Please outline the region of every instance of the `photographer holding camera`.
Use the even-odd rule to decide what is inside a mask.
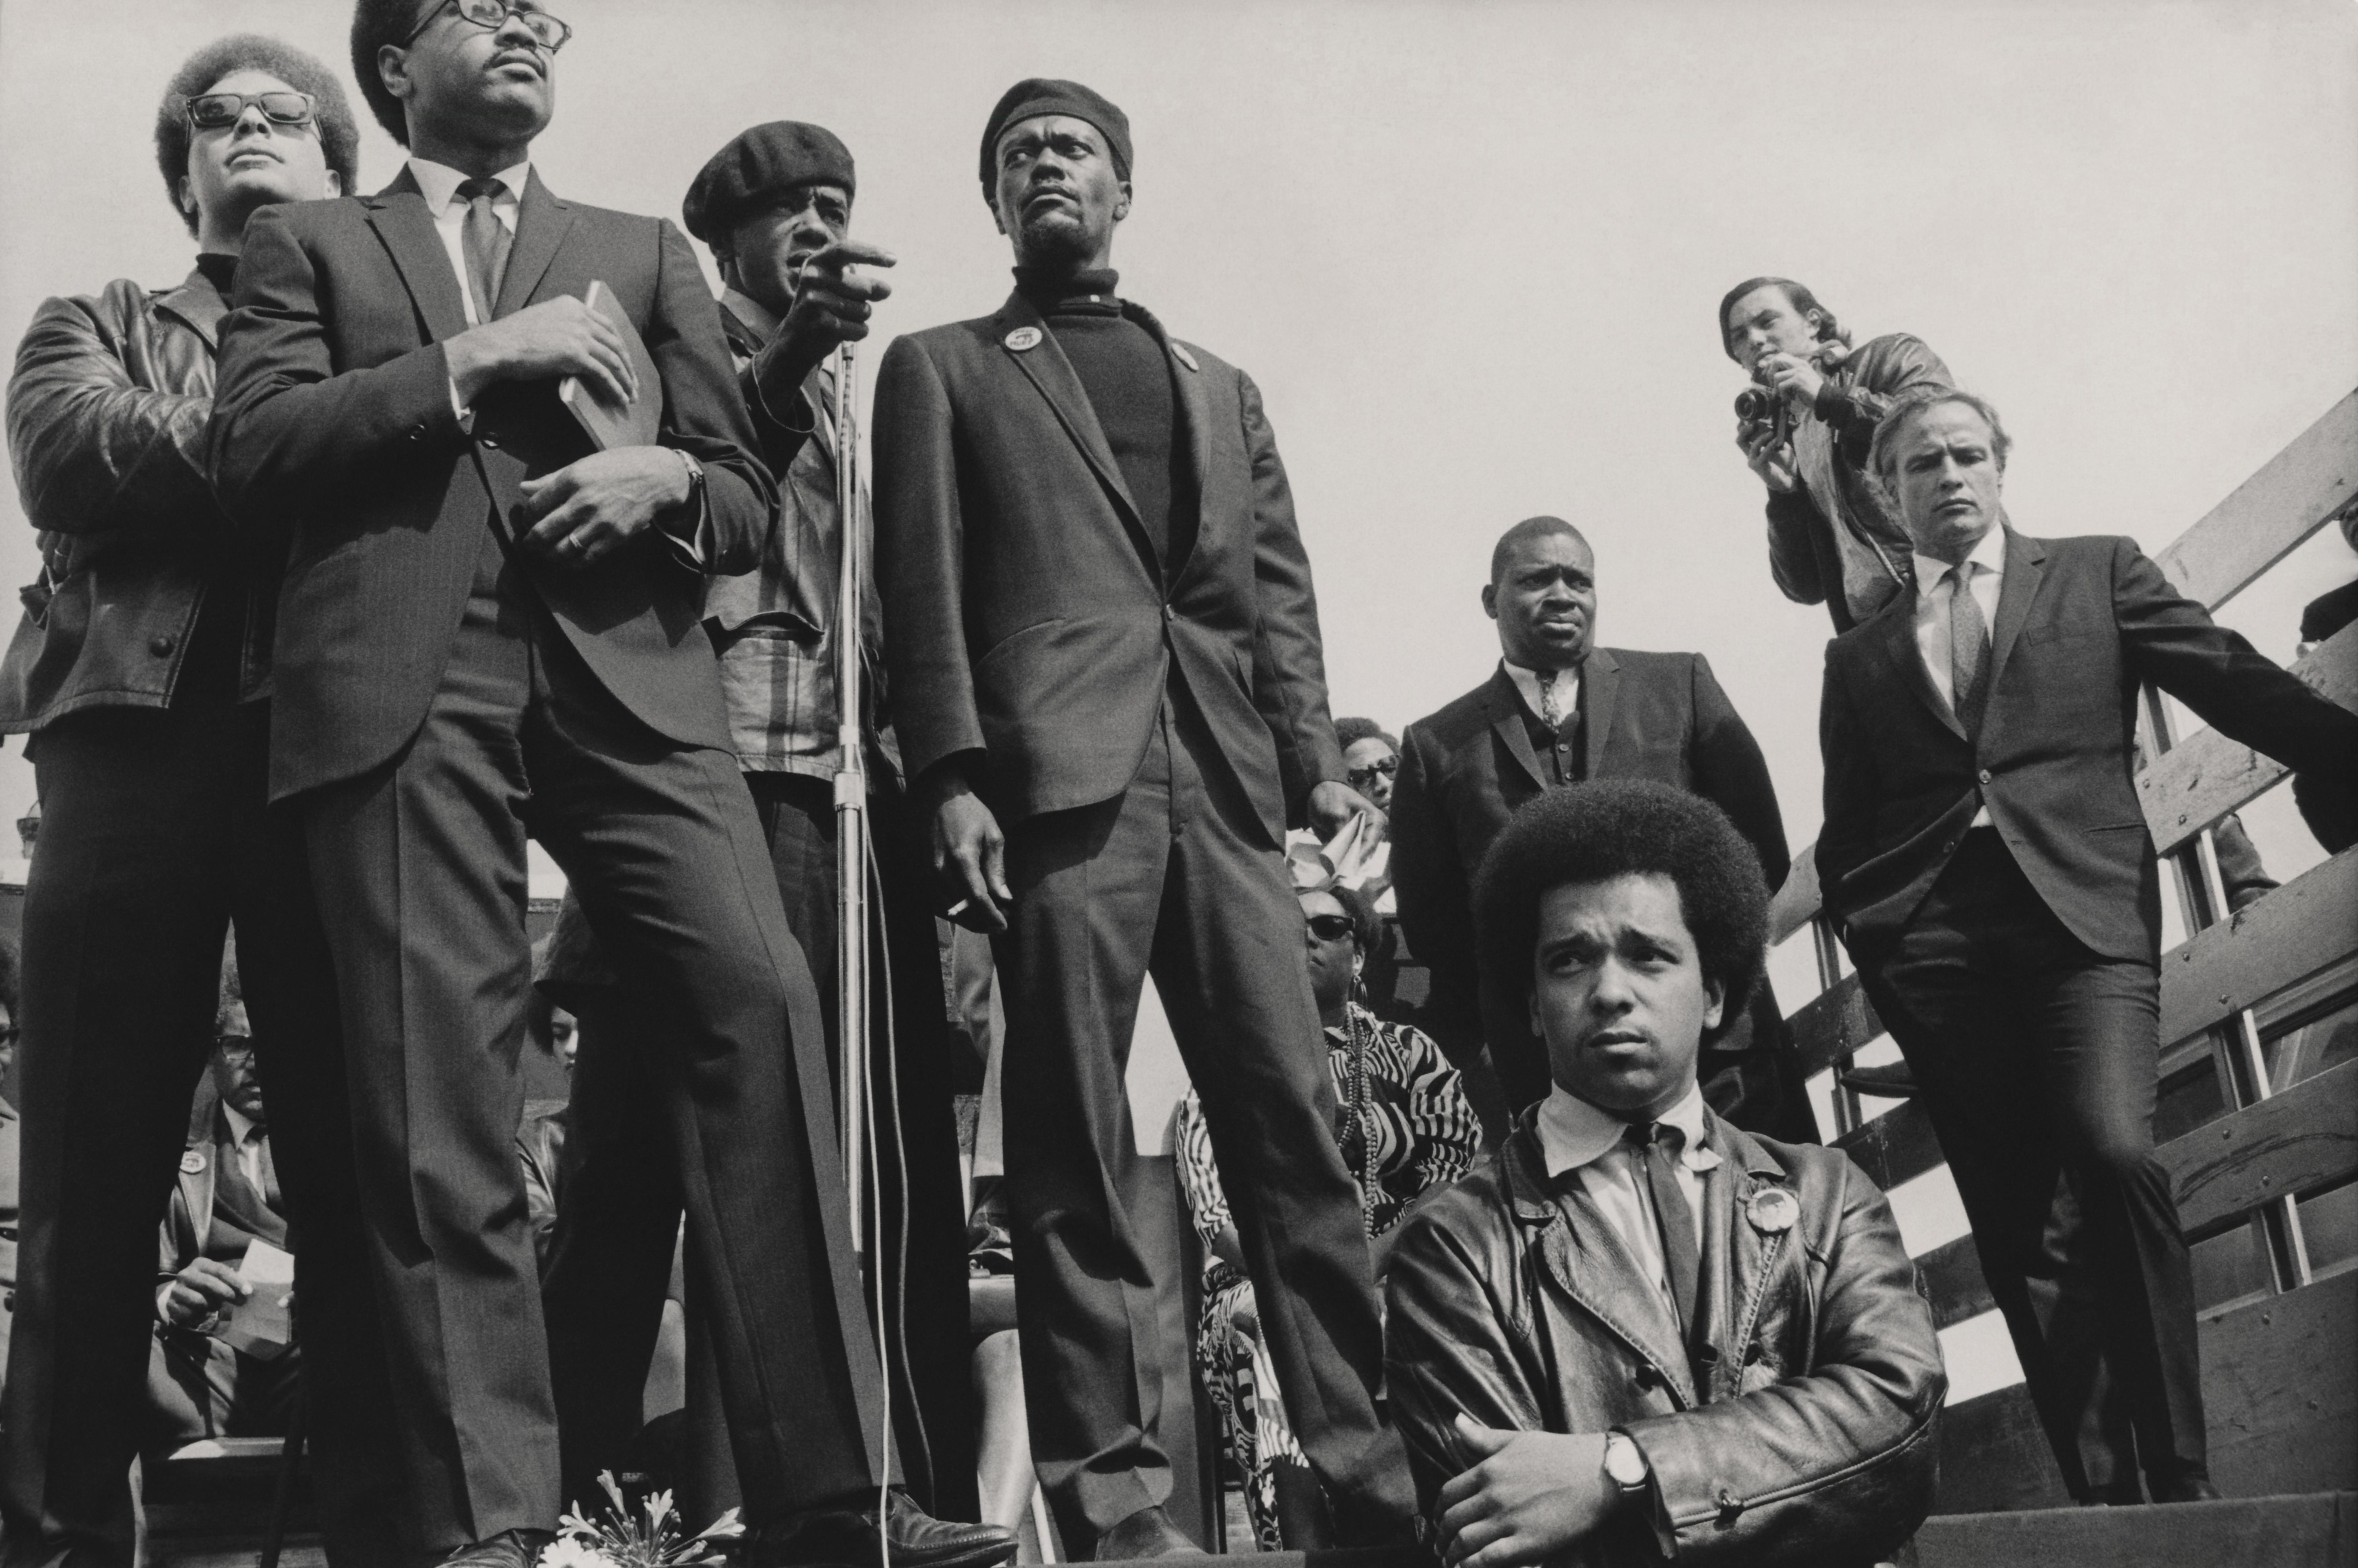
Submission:
[[[1919,384],[1952,385],[1950,371],[1923,341],[1904,334],[1887,334],[1852,349],[1848,333],[1804,285],[1780,277],[1755,277],[1736,286],[1720,302],[1719,319],[1725,351],[1754,382],[1737,399],[1737,445],[1767,488],[1770,567],[1779,589],[1795,603],[1826,603],[1838,634],[1872,614],[1908,581],[1911,547],[1898,522],[1866,471],[1867,449],[1877,423],[1899,392]]]

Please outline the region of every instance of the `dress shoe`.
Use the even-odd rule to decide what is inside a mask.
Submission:
[[[2216,1485],[2206,1476],[2182,1477],[2158,1490],[2154,1498],[2155,1502],[2169,1504],[2222,1500],[2222,1494]]]
[[[1015,1556],[1019,1545],[1012,1532],[994,1525],[936,1520],[924,1511],[904,1491],[893,1490],[881,1521],[876,1508],[807,1512],[763,1525],[750,1533],[737,1558],[747,1568],[789,1568],[789,1564],[878,1564],[888,1552],[892,1568],[991,1568]]]
[[[1182,1555],[1204,1555],[1204,1550],[1179,1530],[1161,1506],[1149,1506],[1124,1518],[1098,1537],[1093,1554],[1094,1561],[1127,1561]]]
[[[535,1568],[542,1551],[555,1540],[554,1531],[517,1528],[458,1549],[443,1561],[442,1568]]]
[[[1914,1098],[1920,1090],[1911,1068],[1905,1061],[1878,1065],[1855,1067],[1837,1075],[1840,1085],[1857,1093],[1883,1098],[1905,1099]]]

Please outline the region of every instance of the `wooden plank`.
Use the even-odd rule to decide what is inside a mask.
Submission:
[[[1841,1148],[1886,1192],[1942,1164],[1943,1159],[1929,1119],[1919,1101],[1911,1100],[1833,1141],[1833,1146]]]
[[[1791,1014],[1788,1021],[1803,1076],[1813,1075],[1869,1044],[1884,1031],[1865,994],[1857,975],[1849,975]]]
[[[2270,1568],[2345,1568],[2358,1546],[2358,1494],[2341,1493],[2233,1498],[2208,1503],[2092,1509],[2061,1509],[2028,1512],[1947,1516],[1928,1520],[1901,1561],[1909,1568],[2018,1568],[2022,1564],[2067,1564],[2073,1568],[2214,1568],[2230,1563]]]
[[[2161,1044],[2165,1050],[2342,959],[2358,946],[2358,849],[2320,864],[2260,899],[2230,920],[2207,928],[2163,957],[2159,987]]]
[[[2155,557],[2179,589],[2214,610],[2261,575],[2358,495],[2358,391],[2345,396]]]
[[[1822,901],[1812,842],[1792,858],[1785,883],[1773,894],[1769,914],[1769,946],[1777,946],[1799,931],[1820,912]]]
[[[2277,761],[2210,728],[2185,739],[2139,772],[2136,780],[2141,805],[2158,852],[2168,854],[2188,844],[2203,830],[2277,784],[2289,771]],[[2358,710],[2358,623],[2352,624],[2320,644],[2292,666],[2293,673],[2342,708]]]
[[[2199,1330],[2212,1479],[2232,1498],[2346,1487],[2358,1473],[2358,1338],[2348,1328],[2358,1310],[2358,1272],[2344,1272],[2296,1292],[2201,1314]],[[2065,1506],[2067,1496],[2024,1386],[2018,1384],[1949,1407],[1942,1417],[1941,1478],[1935,1513],[1969,1513]]]
[[[2158,1153],[2176,1179],[2180,1226],[2190,1235],[2207,1234],[2277,1197],[2302,1194],[2358,1173],[2358,1060],[2342,1065],[2170,1141]]]
[[[1984,1277],[1974,1238],[1969,1233],[1914,1259],[1923,1288],[1931,1305],[1937,1329],[1944,1329],[1996,1310],[1996,1303]]]

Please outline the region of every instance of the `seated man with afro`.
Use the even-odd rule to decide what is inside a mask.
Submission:
[[[1406,1225],[1389,1274],[1388,1383],[1427,1517],[1448,1564],[1825,1564],[1872,1563],[1914,1532],[1933,1498],[1936,1420],[1947,1385],[1933,1324],[1884,1196],[1841,1151],[1758,1139],[1709,1112],[1696,1087],[1697,1051],[1741,1009],[1763,969],[1768,897],[1757,855],[1710,802],[1654,783],[1596,782],[1541,795],[1515,816],[1485,858],[1475,898],[1484,983],[1527,1010],[1548,1051],[1553,1091],[1526,1113],[1497,1153]]]

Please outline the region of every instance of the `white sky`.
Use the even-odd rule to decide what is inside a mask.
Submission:
[[[1556,5],[1266,0],[1260,4],[787,4],[781,0],[550,0],[578,30],[559,61],[557,117],[536,158],[554,189],[603,205],[671,215],[701,161],[745,124],[783,116],[827,124],[853,148],[862,179],[854,228],[903,257],[878,338],[990,310],[1006,292],[1008,258],[976,185],[976,139],[998,93],[1026,74],[1080,78],[1126,107],[1137,139],[1136,208],[1116,247],[1126,292],[1256,377],[1266,394],[1318,577],[1336,712],[1372,714],[1395,730],[1483,679],[1497,649],[1476,600],[1492,539],[1519,517],[1549,511],[1577,521],[1598,548],[1606,643],[1705,652],[1768,752],[1797,849],[1819,823],[1815,723],[1825,611],[1785,603],[1768,578],[1758,487],[1729,443],[1739,373],[1720,353],[1710,312],[1727,286],[1758,272],[1801,276],[1865,336],[1911,330],[2003,409],[2017,440],[2008,510],[2031,534],[2125,533],[2160,548],[2358,383],[2358,6],[2350,0],[1604,0]],[[271,31],[345,67],[348,7],[327,0],[0,0],[0,337],[13,341],[38,298],[128,276],[162,287],[185,275],[191,245],[167,203],[149,146],[155,98],[187,52],[228,30]],[[2242,597],[2223,618],[2287,659],[2299,605],[2358,568],[2329,534]],[[2318,859],[2278,793],[2246,816],[2280,876]],[[0,583],[31,581],[38,560],[12,489],[0,488]],[[1902,1198],[1913,1250],[1961,1231],[1952,1197]],[[20,746],[0,755],[0,819],[32,800]],[[367,124],[363,186],[392,178],[396,149]],[[1982,1387],[2013,1376],[2004,1351],[1962,1345]],[[1777,970],[1792,1005],[1808,964],[1790,946]]]

